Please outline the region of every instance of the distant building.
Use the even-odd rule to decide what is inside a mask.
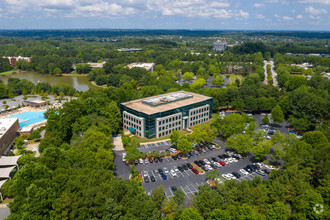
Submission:
[[[11,67],[12,66],[16,66],[16,62],[20,60],[26,60],[27,62],[31,62],[31,57],[23,57],[19,56],[17,57],[2,57],[4,58],[8,58],[10,62]]]
[[[154,70],[155,64],[153,63],[132,63],[127,66],[130,70],[131,69],[134,67],[143,68],[147,70],[148,71],[153,72]]]
[[[6,155],[9,151],[15,140],[17,136],[17,132],[19,128],[19,123],[18,118],[2,118],[4,119],[0,119],[0,154],[2,155]]]
[[[103,68],[103,67],[106,62],[99,63],[95,63],[89,62],[86,64],[88,64],[92,67],[90,68]]]
[[[124,128],[139,136],[151,139],[152,138],[158,138],[169,135],[175,130],[187,129],[189,127],[208,121],[212,116],[213,98],[199,94],[185,91],[180,91],[154,96],[122,103],[120,105],[120,110],[122,114]]]
[[[134,52],[143,51],[143,49],[137,48],[122,48],[117,50],[120,52]]]
[[[227,48],[227,44],[226,42],[216,41],[215,43],[214,41],[213,48],[214,50],[218,52],[223,51]]]
[[[46,105],[46,101],[40,100],[34,100],[32,101],[25,101],[24,104],[28,106],[34,107],[38,107]]]
[[[291,64],[291,66],[295,66],[300,67],[306,69],[313,68],[313,65],[308,63],[303,63],[301,64]]]

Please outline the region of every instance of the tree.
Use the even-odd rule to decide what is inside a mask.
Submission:
[[[256,158],[257,159],[261,159],[265,157],[270,151],[271,143],[271,141],[267,140],[264,141],[253,146],[252,151]]]
[[[267,114],[262,118],[262,122],[265,124],[269,124],[270,122],[268,114]]]
[[[219,178],[220,178],[221,175],[220,174],[218,170],[214,169],[213,171],[206,173],[206,176],[214,180],[214,179]]]
[[[228,138],[226,142],[227,147],[229,148],[236,149],[238,153],[243,154],[244,154],[252,150],[254,145],[253,142],[253,140],[251,136],[247,134],[243,134],[239,135],[238,134],[234,134],[234,135]]]
[[[277,123],[280,123],[284,121],[284,114],[280,106],[277,105],[277,106],[273,108],[271,113],[272,115],[273,121]]]
[[[62,70],[61,69],[57,67],[57,69],[56,67],[53,71],[53,74],[58,75],[56,74],[61,74],[62,72]]]
[[[222,86],[221,85],[223,84],[224,80],[221,75],[219,76],[217,76],[217,77],[213,79],[211,83],[214,85]]]
[[[30,139],[35,140],[36,139],[40,139],[41,137],[40,131],[38,130],[34,130],[31,135],[30,138]]]
[[[177,149],[184,153],[190,152],[191,151],[193,147],[191,141],[189,141],[187,135],[181,137],[180,138],[177,143]]]
[[[179,220],[203,220],[203,219],[196,209],[192,208],[186,208],[188,209],[184,209],[181,214],[176,218]]]
[[[200,78],[198,79],[193,83],[189,86],[193,89],[200,89],[206,84],[206,80],[204,78]]]
[[[177,189],[174,193],[172,198],[176,204],[178,208],[179,209],[180,209],[184,208],[185,200],[185,195],[181,189],[179,189],[181,188]]]
[[[227,137],[228,137],[234,134],[241,133],[245,129],[246,123],[246,119],[240,115],[236,113],[231,113],[233,114],[228,115],[223,118],[218,117],[215,122],[213,122],[212,126],[214,126],[217,130],[217,131],[221,133],[222,136]]]
[[[179,140],[179,134],[180,136],[179,131],[175,130],[171,133],[170,137],[171,143],[175,145],[177,145]]]
[[[15,145],[17,149],[21,149],[22,148],[24,144],[24,140],[22,136],[18,136],[15,141]]]
[[[195,74],[191,72],[187,72],[183,74],[185,75],[182,76],[183,79],[188,81],[192,80],[195,75],[193,75]]]

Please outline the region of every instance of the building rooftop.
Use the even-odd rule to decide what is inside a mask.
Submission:
[[[144,63],[141,62],[137,63],[132,63],[127,66],[127,67],[131,69],[131,68],[135,67],[144,68],[148,71],[150,71],[153,67],[155,64],[153,63]]]
[[[132,109],[149,115],[170,110],[207,100],[212,99],[211,97],[206,96],[199,94],[194,93],[185,91],[180,91],[154,96],[122,103],[121,104],[126,106]]]
[[[18,118],[3,118],[1,119],[0,120],[0,138],[7,132],[9,128],[11,128],[16,121],[18,121]]]

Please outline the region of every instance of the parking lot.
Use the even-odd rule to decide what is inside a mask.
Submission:
[[[149,192],[161,185],[164,186],[166,195],[170,198],[173,194],[172,186],[179,188],[186,194],[186,199],[190,200],[193,194],[198,191],[198,187],[206,183],[209,178],[204,174],[197,174],[193,173],[191,169],[184,170],[183,172],[179,171],[174,175],[170,172],[166,173],[167,179],[164,180],[158,172],[156,174],[154,170],[162,169],[166,168],[169,172],[175,165],[177,167],[189,163],[193,164],[197,160],[201,160],[214,157],[219,158],[217,156],[225,153],[225,149],[215,149],[208,152],[202,153],[198,155],[193,156],[187,159],[179,159],[175,160],[170,157],[163,158],[163,162],[153,163],[148,162],[147,164],[138,164],[137,167],[138,171],[140,171],[143,177],[145,170],[149,180],[147,183],[143,182],[142,185],[147,192]],[[236,172],[245,167],[249,164],[252,164],[251,157],[244,157],[237,162],[230,163],[220,167],[217,169],[220,174],[233,173],[231,172],[237,171]],[[237,181],[248,180],[252,180],[256,176],[260,176],[262,180],[268,178],[269,175],[261,176],[253,172],[248,175],[240,177]],[[149,178],[154,175],[155,182],[151,182]]]
[[[170,147],[171,145],[171,144],[168,140],[164,140],[164,141],[151,142],[147,143],[141,143],[138,149],[141,152],[146,152],[153,151],[151,152],[160,151],[164,151]]]

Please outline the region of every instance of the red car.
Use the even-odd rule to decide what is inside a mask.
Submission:
[[[141,171],[137,172],[139,173],[138,176],[139,177],[143,178],[142,177],[142,175]]]
[[[218,163],[219,163],[223,166],[225,166],[225,163],[222,161],[218,161]]]
[[[193,168],[192,171],[193,172],[196,174],[198,174],[199,173],[197,169]]]
[[[153,163],[153,159],[151,158],[149,158],[149,162],[152,163]]]

